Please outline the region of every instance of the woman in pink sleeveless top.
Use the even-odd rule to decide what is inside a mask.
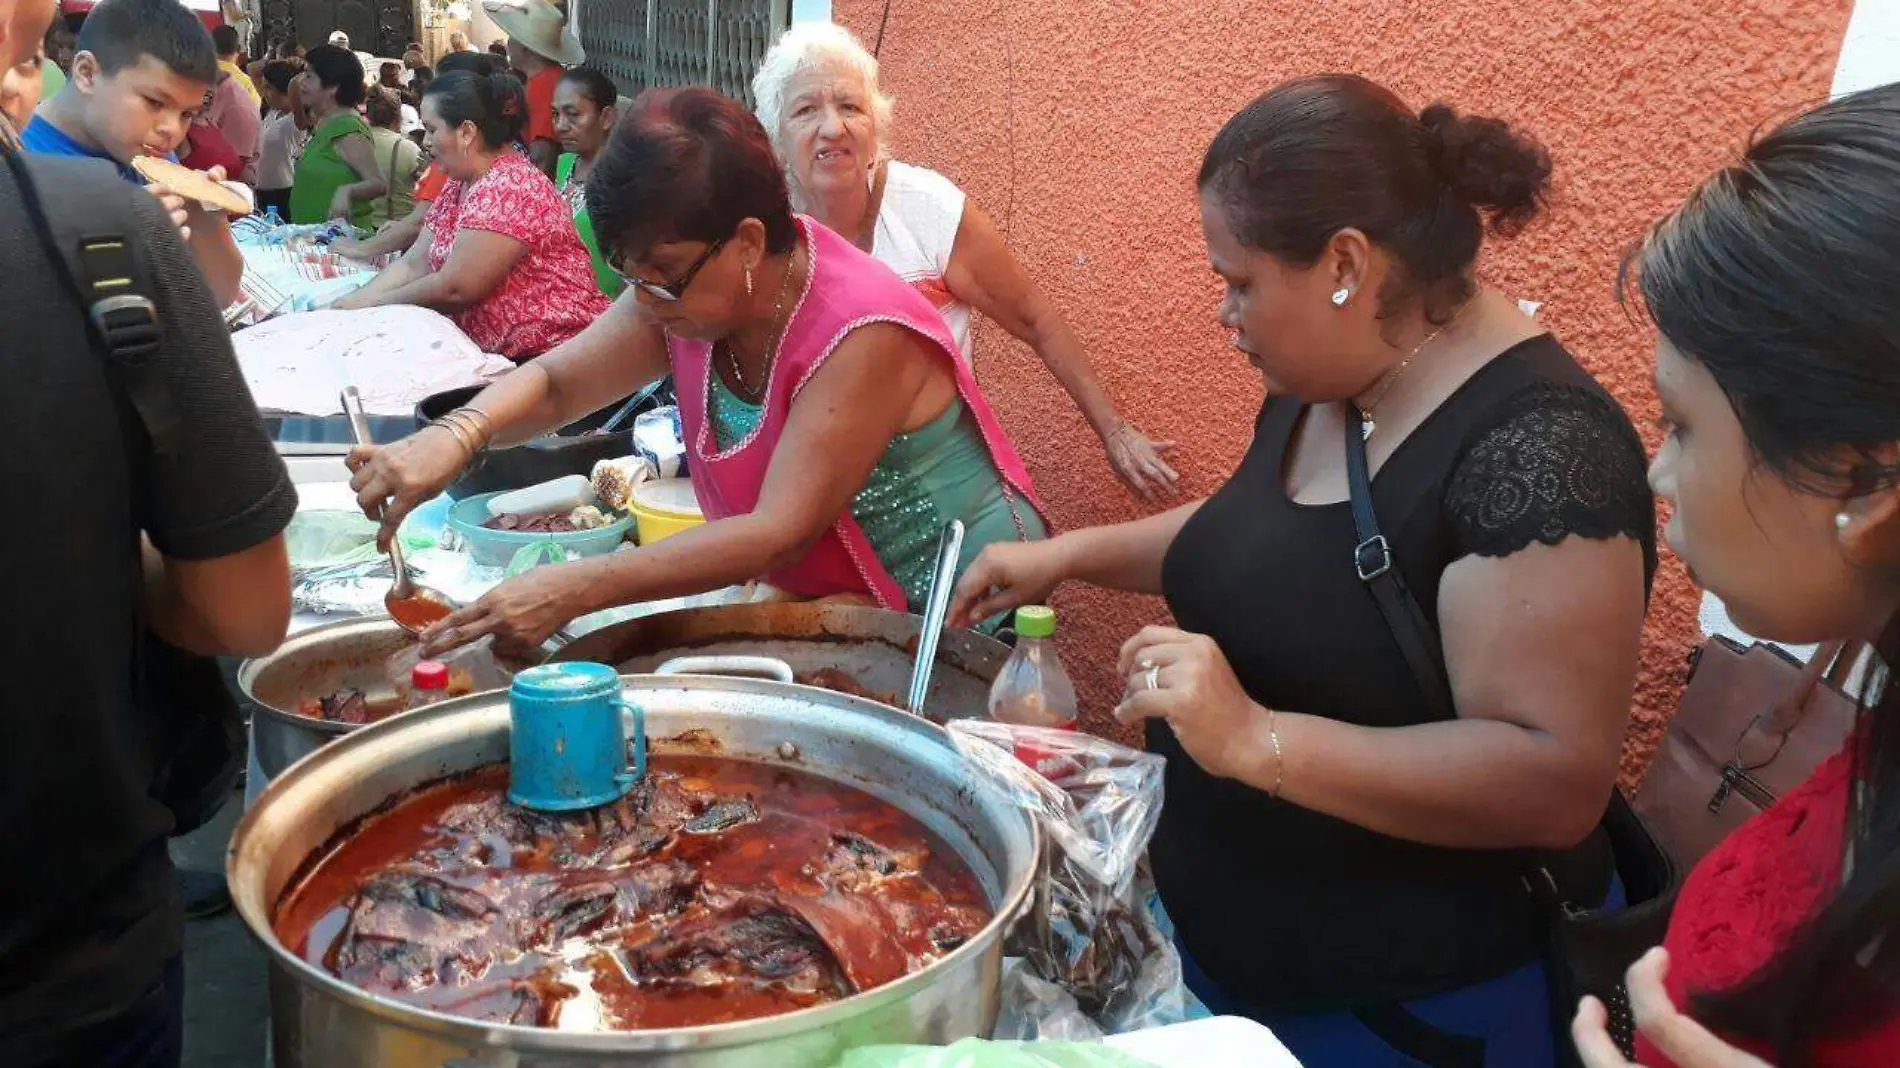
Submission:
[[[507,582],[425,635],[433,652],[493,634],[508,644],[537,644],[577,615],[632,602],[687,595],[758,578],[805,597],[850,595],[897,610],[917,610],[940,528],[952,518],[966,523],[965,562],[996,541],[1043,537],[1048,532],[1025,470],[931,304],[883,265],[822,226],[792,214],[783,177],[762,126],[741,105],[710,90],[694,88],[643,93],[598,160],[590,181],[590,214],[610,264],[627,279],[629,292],[587,330],[482,392],[458,427],[430,427],[391,447],[358,449],[349,460],[362,502],[392,532],[405,514],[450,483],[482,445],[517,443],[570,421],[671,372],[675,376],[695,492],[709,523],[637,551],[542,567]]]

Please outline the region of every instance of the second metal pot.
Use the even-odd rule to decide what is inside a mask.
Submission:
[[[243,694],[258,706],[252,720],[253,755],[267,779],[274,778],[299,759],[361,726],[315,719],[297,712],[301,700],[350,688],[372,691],[388,688],[385,666],[392,655],[415,642],[411,636],[385,615],[324,624],[292,635],[272,654],[243,663],[236,678]]]

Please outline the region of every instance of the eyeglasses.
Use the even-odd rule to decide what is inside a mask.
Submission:
[[[712,243],[678,278],[659,283],[648,281],[630,273],[623,264],[620,250],[615,249],[608,258],[608,266],[626,284],[634,287],[659,300],[667,302],[677,302],[682,299],[687,288],[702,269],[722,248],[728,239],[720,238]]]

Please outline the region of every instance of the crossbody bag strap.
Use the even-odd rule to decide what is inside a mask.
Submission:
[[[1437,720],[1450,720],[1456,715],[1442,659],[1442,648],[1435,628],[1404,582],[1387,537],[1381,532],[1373,499],[1366,446],[1367,426],[1363,414],[1349,404],[1346,410],[1355,417],[1345,421],[1346,461],[1350,502],[1356,537],[1352,561],[1357,575],[1372,596],[1398,646],[1429,709]]]

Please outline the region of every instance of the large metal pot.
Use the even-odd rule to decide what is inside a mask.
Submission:
[[[297,713],[299,702],[305,697],[326,695],[348,687],[372,692],[390,687],[384,667],[391,656],[415,640],[387,616],[375,616],[321,625],[292,635],[273,654],[244,662],[237,675],[240,690],[258,707],[252,718],[252,752],[266,778],[274,778],[297,760],[360,726],[319,720]]]
[[[667,661],[684,656],[762,656],[785,661],[802,680],[823,668],[842,672],[886,704],[901,704],[908,692],[921,620],[916,616],[868,607],[810,602],[788,602],[685,609],[631,620],[588,633],[562,649],[552,659],[613,664],[624,674],[649,673]],[[1002,642],[967,630],[946,628],[939,644],[925,715],[935,721],[986,716],[989,688],[1011,652]]]
[[[691,1028],[585,1035],[472,1021],[415,1008],[356,988],[304,962],[279,943],[271,926],[273,911],[313,855],[341,832],[406,789],[507,757],[510,718],[505,693],[483,694],[429,707],[357,730],[277,777],[238,826],[229,854],[228,876],[238,912],[268,953],[275,1068],[374,1066],[381,1068],[577,1068],[595,1065],[636,1065],[675,1068],[828,1068],[849,1047],[886,1043],[939,1043],[990,1032],[998,1010],[1003,935],[1027,900],[1042,843],[1030,818],[1001,792],[982,788],[941,730],[915,717],[860,698],[762,680],[678,676],[626,678],[626,696],[644,709],[653,752],[704,752],[710,743],[722,755],[791,766],[862,788],[919,818],[969,864],[988,894],[997,917],[966,945],[907,978],[839,1002],[766,1019]]]

